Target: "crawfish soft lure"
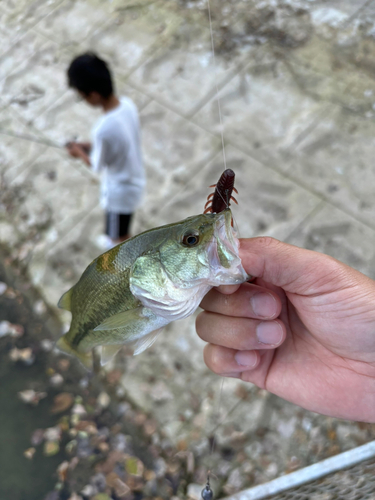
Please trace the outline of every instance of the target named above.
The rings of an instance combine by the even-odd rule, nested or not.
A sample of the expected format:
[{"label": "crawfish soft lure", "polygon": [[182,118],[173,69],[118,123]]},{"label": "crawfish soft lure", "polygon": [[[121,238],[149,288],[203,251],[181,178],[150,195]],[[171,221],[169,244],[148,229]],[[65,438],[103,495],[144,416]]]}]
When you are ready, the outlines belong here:
[{"label": "crawfish soft lure", "polygon": [[204,213],[219,213],[221,212],[230,206],[230,201],[233,200],[237,204],[238,204],[237,200],[232,196],[232,192],[238,193],[237,189],[234,187],[235,173],[230,169],[226,169],[221,175],[217,184],[212,185],[208,187],[215,187],[215,191],[207,197],[207,201],[205,207]]}]

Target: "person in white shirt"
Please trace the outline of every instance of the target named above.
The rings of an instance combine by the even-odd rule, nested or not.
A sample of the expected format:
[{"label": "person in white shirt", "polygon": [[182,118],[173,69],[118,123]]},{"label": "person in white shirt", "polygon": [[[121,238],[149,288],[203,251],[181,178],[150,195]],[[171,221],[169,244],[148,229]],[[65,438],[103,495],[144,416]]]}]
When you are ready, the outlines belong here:
[{"label": "person in white shirt", "polygon": [[119,98],[115,95],[110,71],[107,64],[94,53],[86,53],[75,58],[71,63],[67,72],[69,86],[77,91],[80,96],[91,106],[102,107],[104,114],[92,130],[92,143],[71,142],[67,144],[68,151],[71,156],[82,159],[92,170],[101,174],[101,203],[106,212],[106,234],[115,245],[130,237],[129,228],[133,212],[141,203],[145,188],[146,181],[142,162],[138,113],[135,104],[128,98]]}]

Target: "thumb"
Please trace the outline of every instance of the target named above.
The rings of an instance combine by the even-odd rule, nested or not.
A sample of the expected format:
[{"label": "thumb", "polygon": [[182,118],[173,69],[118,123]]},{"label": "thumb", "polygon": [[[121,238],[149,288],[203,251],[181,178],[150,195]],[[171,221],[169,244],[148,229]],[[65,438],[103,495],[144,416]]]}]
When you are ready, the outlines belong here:
[{"label": "thumb", "polygon": [[248,239],[240,239],[240,247],[239,254],[246,272],[252,276],[262,279],[267,282],[282,288],[288,292],[304,295],[308,295],[316,293],[326,293],[358,283],[358,277],[362,280],[366,277],[357,271],[329,256],[321,253],[300,248],[277,240],[270,237],[259,237]]}]

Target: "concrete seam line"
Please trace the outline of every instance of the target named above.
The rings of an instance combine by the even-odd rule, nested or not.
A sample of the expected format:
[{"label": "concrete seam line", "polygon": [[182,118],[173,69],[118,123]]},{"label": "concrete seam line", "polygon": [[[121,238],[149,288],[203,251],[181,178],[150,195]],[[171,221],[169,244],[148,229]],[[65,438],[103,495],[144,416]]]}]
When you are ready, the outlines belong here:
[{"label": "concrete seam line", "polygon": [[271,481],[243,491],[228,497],[222,500],[260,500],[270,496],[312,481],[332,473],[354,465],[375,456],[375,440],[368,443],[337,455],[289,474],[282,476]]}]

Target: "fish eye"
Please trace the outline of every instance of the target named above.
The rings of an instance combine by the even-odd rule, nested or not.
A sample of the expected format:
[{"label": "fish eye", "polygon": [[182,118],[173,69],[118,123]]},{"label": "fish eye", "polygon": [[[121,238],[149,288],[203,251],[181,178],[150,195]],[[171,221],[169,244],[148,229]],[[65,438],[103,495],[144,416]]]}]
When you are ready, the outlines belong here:
[{"label": "fish eye", "polygon": [[188,233],[183,236],[182,243],[183,245],[188,247],[192,247],[197,245],[199,241],[199,235],[197,234],[192,233]]}]

